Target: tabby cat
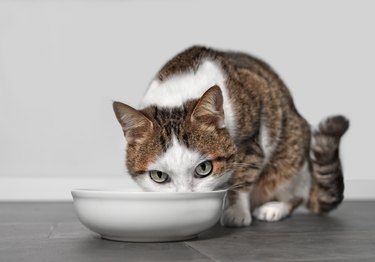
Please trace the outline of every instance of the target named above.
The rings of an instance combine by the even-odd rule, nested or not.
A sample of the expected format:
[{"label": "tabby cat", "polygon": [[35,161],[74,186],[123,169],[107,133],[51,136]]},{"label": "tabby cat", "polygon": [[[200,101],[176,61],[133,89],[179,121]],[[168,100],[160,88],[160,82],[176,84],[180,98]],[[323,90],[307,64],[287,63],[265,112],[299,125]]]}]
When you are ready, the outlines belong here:
[{"label": "tabby cat", "polygon": [[344,184],[339,155],[339,142],[349,125],[348,120],[342,116],[333,116],[322,121],[316,129],[312,131],[306,120],[298,113],[288,89],[271,67],[264,62],[247,54],[235,52],[225,52],[198,46],[194,46],[177,55],[164,65],[152,81],[141,103],[141,110],[119,102],[113,102],[115,115],[122,127],[126,140],[126,164],[129,172],[135,181],[146,191],[181,192],[207,191],[228,188],[228,191],[221,221],[224,226],[247,226],[251,224],[252,216],[259,220],[268,221],[278,221],[291,214],[294,209],[302,203],[314,213],[325,213],[337,207],[343,199]]}]

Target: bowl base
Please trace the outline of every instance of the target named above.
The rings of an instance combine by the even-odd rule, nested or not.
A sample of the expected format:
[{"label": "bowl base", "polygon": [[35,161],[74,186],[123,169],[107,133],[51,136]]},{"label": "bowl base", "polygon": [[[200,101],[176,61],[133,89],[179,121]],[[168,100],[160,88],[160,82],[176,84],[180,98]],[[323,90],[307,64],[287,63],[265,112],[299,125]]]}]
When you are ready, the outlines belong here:
[{"label": "bowl base", "polygon": [[189,240],[195,238],[197,238],[197,235],[181,236],[173,237],[165,237],[145,238],[135,238],[127,237],[111,236],[107,236],[101,235],[102,238],[108,240],[116,241],[129,242],[169,242],[180,241]]}]

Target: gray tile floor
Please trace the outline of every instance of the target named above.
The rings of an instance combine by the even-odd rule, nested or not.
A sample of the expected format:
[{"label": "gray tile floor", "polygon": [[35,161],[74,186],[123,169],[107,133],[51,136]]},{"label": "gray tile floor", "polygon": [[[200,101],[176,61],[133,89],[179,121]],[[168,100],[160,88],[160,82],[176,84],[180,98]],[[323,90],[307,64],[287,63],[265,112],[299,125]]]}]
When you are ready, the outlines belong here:
[{"label": "gray tile floor", "polygon": [[0,203],[0,262],[37,262],[114,261],[254,261],[375,261],[375,202],[346,202],[337,210],[328,216],[316,216],[301,212],[295,214],[290,218],[280,222],[270,223],[255,222],[251,227],[238,229],[223,228],[218,225],[212,229],[201,234],[198,239],[182,242],[160,243],[129,243],[104,240],[84,228],[78,221],[74,212],[72,203]]}]

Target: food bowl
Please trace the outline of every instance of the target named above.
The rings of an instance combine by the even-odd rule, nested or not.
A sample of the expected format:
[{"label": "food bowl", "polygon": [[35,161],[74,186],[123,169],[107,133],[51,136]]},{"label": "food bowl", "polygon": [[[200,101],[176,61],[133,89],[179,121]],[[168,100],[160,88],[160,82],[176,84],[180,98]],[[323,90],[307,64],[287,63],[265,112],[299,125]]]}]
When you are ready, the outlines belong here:
[{"label": "food bowl", "polygon": [[121,241],[140,242],[159,242],[185,240],[194,238],[201,232],[208,229],[217,223],[221,215],[225,190],[205,192],[129,192],[118,190],[77,189],[72,191],[72,195],[74,200],[74,206],[79,219],[87,228],[99,234],[106,239]]}]

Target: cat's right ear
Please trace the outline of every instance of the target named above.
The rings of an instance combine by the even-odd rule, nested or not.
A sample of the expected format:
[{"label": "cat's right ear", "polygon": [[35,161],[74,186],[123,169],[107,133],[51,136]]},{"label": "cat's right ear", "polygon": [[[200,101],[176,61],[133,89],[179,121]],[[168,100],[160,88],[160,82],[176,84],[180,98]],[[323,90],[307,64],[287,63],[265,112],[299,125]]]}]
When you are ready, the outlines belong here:
[{"label": "cat's right ear", "polygon": [[147,135],[147,134],[151,132],[153,128],[153,124],[150,119],[146,117],[143,113],[127,105],[120,102],[113,102],[113,108],[118,121],[121,124],[125,137],[129,144],[142,141]]},{"label": "cat's right ear", "polygon": [[204,93],[195,106],[191,115],[191,119],[194,121],[197,121],[207,126],[219,128],[225,128],[224,118],[223,101],[223,97],[222,92],[219,86],[215,85],[210,88]]}]

